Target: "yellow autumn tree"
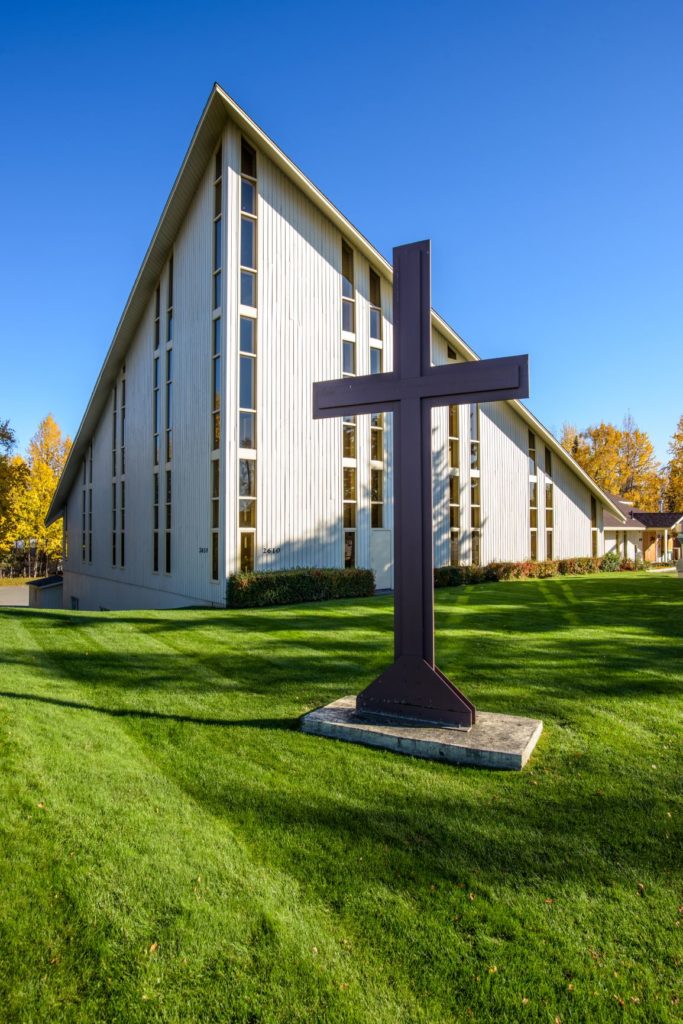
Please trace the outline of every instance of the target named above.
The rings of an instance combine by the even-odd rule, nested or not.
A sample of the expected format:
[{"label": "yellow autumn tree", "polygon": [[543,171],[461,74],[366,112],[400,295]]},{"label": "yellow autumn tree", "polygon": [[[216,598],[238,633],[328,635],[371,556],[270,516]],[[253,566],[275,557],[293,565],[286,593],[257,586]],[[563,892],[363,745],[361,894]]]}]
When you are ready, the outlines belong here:
[{"label": "yellow autumn tree", "polygon": [[668,447],[670,459],[667,465],[667,476],[665,494],[665,502],[667,510],[674,512],[683,511],[683,415],[681,415]]},{"label": "yellow autumn tree", "polygon": [[50,563],[57,561],[61,553],[62,537],[62,524],[58,522],[49,527],[45,527],[45,518],[60,475],[71,446],[70,438],[63,438],[59,426],[49,413],[41,422],[28,447],[26,464],[28,472],[26,484],[16,514],[16,538],[23,542],[23,548],[28,554],[28,572],[47,571]]},{"label": "yellow autumn tree", "polygon": [[654,511],[659,510],[663,484],[660,466],[655,457],[653,446],[647,434],[639,429],[630,414],[625,417],[622,428],[603,422],[580,431],[568,424],[563,427],[561,442],[563,446],[604,491],[624,498],[643,510]]},{"label": "yellow autumn tree", "polygon": [[17,531],[17,516],[28,473],[24,460],[13,454],[16,444],[15,435],[8,421],[0,421],[0,561],[4,562],[10,558]]}]

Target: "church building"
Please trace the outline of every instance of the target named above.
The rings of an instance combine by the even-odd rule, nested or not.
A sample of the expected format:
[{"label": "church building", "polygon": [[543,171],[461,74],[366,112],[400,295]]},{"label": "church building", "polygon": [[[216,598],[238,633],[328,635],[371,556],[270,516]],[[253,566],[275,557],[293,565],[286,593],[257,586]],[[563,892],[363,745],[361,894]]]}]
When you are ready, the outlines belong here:
[{"label": "church building", "polygon": [[[237,570],[356,566],[374,569],[378,588],[392,587],[392,426],[390,413],[314,421],[311,408],[313,382],[392,370],[392,267],[220,86],[213,88],[134,284],[88,404],[49,511],[47,523],[64,519],[64,607],[98,609],[226,605],[226,579]],[[623,512],[595,484],[523,404],[511,401],[437,409],[432,413],[435,565],[602,555],[604,512],[625,522]],[[475,360],[479,357],[436,312],[432,313],[432,363]]]}]

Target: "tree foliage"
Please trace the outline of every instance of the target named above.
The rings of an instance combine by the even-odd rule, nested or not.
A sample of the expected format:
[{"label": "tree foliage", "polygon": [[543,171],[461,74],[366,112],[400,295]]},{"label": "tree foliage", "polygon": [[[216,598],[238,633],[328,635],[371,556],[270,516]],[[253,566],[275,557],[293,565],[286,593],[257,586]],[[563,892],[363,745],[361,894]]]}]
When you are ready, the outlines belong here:
[{"label": "tree foliage", "polygon": [[61,555],[62,529],[60,522],[45,527],[45,518],[60,475],[71,446],[70,438],[63,438],[61,430],[49,413],[42,421],[29,444],[26,461],[17,456],[11,456],[15,446],[14,435],[7,423],[0,423],[0,554],[6,559],[19,541],[19,549],[22,553],[25,568],[29,575],[41,569],[46,572],[50,564],[56,562]]},{"label": "tree foliage", "polygon": [[663,487],[663,478],[660,465],[655,457],[653,446],[647,434],[639,429],[630,413],[625,418],[621,428],[603,421],[582,431],[570,424],[564,424],[560,442],[586,472],[607,492],[624,498],[643,510],[655,511],[659,509]]},{"label": "tree foliage", "polygon": [[665,493],[665,504],[668,511],[676,512],[683,511],[683,415],[681,415],[668,447],[670,459],[667,465],[667,477]]}]

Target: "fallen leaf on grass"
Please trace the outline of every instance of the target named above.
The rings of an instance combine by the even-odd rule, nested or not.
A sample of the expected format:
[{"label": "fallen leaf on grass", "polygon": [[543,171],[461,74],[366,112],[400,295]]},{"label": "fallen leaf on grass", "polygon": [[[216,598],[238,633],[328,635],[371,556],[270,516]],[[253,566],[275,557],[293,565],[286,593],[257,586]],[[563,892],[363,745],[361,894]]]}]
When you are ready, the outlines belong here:
[{"label": "fallen leaf on grass", "polygon": [[154,941],[149,947],[148,953],[153,954],[157,953],[158,947],[158,942]]}]

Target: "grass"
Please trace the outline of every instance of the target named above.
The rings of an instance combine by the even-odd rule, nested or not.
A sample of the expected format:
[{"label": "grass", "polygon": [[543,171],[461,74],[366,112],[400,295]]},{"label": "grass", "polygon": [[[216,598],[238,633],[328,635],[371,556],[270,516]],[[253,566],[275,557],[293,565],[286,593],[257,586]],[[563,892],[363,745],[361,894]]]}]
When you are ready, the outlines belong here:
[{"label": "grass", "polygon": [[39,577],[0,577],[0,587],[10,587],[27,585]]},{"label": "grass", "polygon": [[27,1024],[173,1022],[432,1024],[462,1022],[672,1022],[681,1018],[676,992],[681,960],[681,685],[683,681],[683,584],[671,575],[622,575],[485,585],[437,592],[438,662],[482,708],[543,717],[546,729],[526,771],[507,774],[445,766],[307,736],[295,731],[302,712],[362,687],[391,657],[390,598],[242,612],[200,610],[101,614],[2,609],[0,618],[0,1021]]}]

